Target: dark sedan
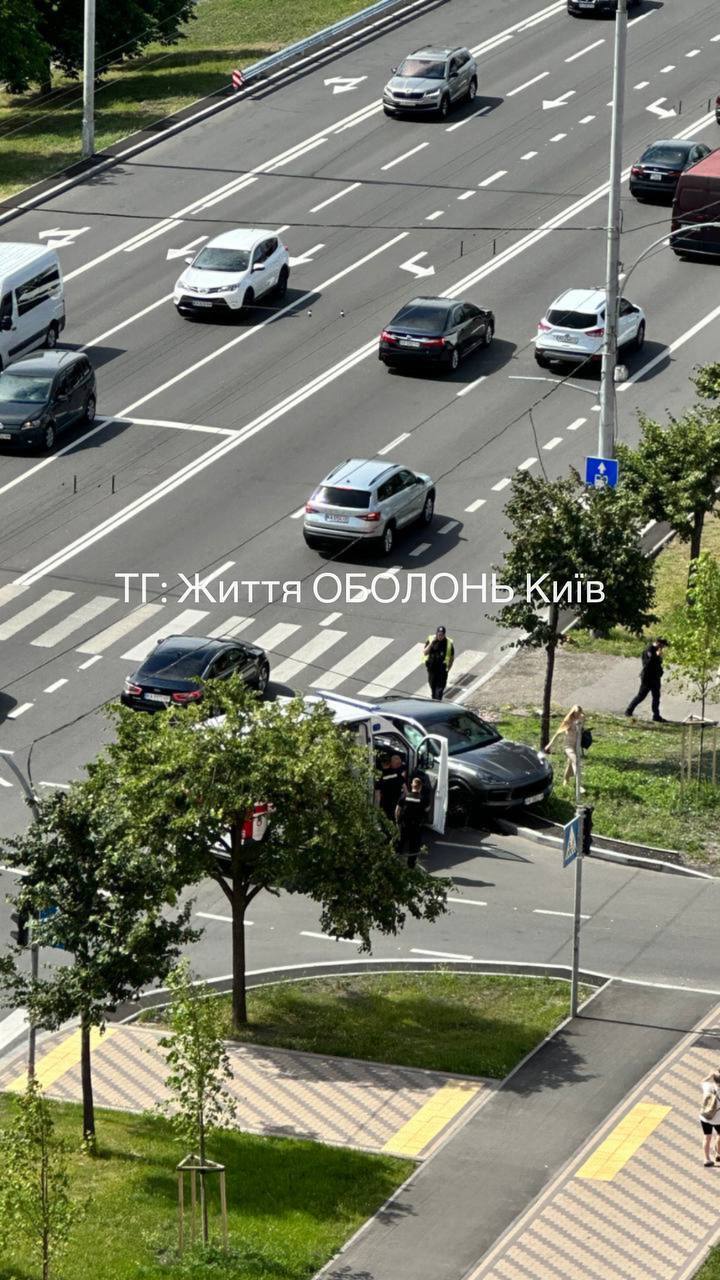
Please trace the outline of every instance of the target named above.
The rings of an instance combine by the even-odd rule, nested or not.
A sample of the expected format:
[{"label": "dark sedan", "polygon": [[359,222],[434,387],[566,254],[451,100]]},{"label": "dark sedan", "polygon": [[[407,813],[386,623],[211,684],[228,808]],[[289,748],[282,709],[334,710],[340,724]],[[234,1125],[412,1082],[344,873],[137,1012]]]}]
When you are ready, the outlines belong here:
[{"label": "dark sedan", "polygon": [[661,140],[650,145],[631,169],[629,184],[631,194],[641,198],[645,196],[673,196],[681,173],[710,154],[712,148],[705,144],[682,140]]},{"label": "dark sedan", "polygon": [[[567,0],[567,12],[577,16],[603,16],[616,13],[618,5],[618,0]],[[628,11],[638,5],[641,0],[627,0]]]},{"label": "dark sedan", "polygon": [[125,680],[121,701],[126,707],[152,712],[171,705],[181,706],[199,702],[203,697],[202,681],[221,680],[238,674],[247,685],[263,694],[269,681],[270,667],[266,654],[261,648],[228,639],[213,639],[181,635],[162,638],[139,668]]},{"label": "dark sedan", "polygon": [[0,374],[0,443],[52,451],[58,435],[78,421],[92,422],[96,412],[96,380],[94,371],[87,357],[81,353],[54,349],[22,357],[8,365]]},{"label": "dark sedan", "polygon": [[468,817],[478,808],[507,809],[539,803],[551,794],[553,782],[553,769],[547,756],[529,746],[504,739],[496,728],[462,705],[419,698],[388,698],[373,704],[374,708],[392,721],[406,742],[416,749],[423,735],[434,734],[448,740],[449,812],[457,816],[463,814]]},{"label": "dark sedan", "polygon": [[495,326],[494,313],[470,303],[436,297],[418,297],[401,308],[381,334],[379,346],[379,359],[389,367],[419,363],[455,370],[466,356],[476,348],[489,346],[493,338]]}]

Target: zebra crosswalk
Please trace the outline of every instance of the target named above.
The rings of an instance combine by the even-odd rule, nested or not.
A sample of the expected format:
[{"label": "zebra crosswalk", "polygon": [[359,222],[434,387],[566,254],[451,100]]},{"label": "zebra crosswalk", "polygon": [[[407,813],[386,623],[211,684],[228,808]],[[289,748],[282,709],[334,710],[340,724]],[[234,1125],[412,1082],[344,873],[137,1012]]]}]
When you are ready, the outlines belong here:
[{"label": "zebra crosswalk", "polygon": [[[169,635],[191,633],[242,638],[265,649],[270,657],[272,683],[305,690],[337,690],[377,699],[392,693],[426,697],[428,693],[420,639],[408,646],[398,634],[363,634],[335,625],[343,614],[302,622],[276,621],[264,611],[256,617],[230,614],[221,617],[221,612],[153,602],[130,608],[118,598],[102,594],[83,597],[71,590],[50,589],[31,598],[29,588],[8,584],[0,588],[0,642],[13,641],[40,649],[50,658],[54,649],[62,656],[83,656],[76,669],[82,671],[104,659],[137,665],[150,653],[157,640]],[[487,652],[461,648],[452,670],[447,695],[466,689],[480,674]]]}]

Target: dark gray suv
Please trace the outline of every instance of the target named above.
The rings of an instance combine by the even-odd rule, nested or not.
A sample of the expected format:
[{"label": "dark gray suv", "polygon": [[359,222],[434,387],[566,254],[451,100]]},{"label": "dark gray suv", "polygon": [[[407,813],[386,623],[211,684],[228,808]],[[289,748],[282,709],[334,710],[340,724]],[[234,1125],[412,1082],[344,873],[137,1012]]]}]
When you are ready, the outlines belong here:
[{"label": "dark gray suv", "polygon": [[435,488],[430,477],[396,464],[389,464],[380,459],[371,460],[349,459],[327,475],[306,504],[303,531],[306,545],[317,550],[329,550],[364,543],[386,555],[393,549],[397,530],[416,522],[428,527],[434,518]]},{"label": "dark gray suv", "polygon": [[55,349],[24,356],[8,365],[0,374],[0,443],[53,451],[58,434],[79,421],[93,422],[96,411],[96,377],[88,357],[82,353]]},{"label": "dark gray suv", "polygon": [[463,101],[472,101],[477,93],[477,67],[472,55],[467,48],[446,49],[428,48],[413,53],[397,68],[383,91],[383,106],[386,115],[395,116],[432,113],[442,119],[446,118],[451,106]]}]

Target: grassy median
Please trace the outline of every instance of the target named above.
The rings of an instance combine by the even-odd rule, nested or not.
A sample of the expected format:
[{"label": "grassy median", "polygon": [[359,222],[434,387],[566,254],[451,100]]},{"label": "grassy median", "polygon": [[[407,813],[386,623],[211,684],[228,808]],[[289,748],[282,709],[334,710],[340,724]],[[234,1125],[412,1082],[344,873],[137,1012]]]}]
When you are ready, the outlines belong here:
[{"label": "grassy median", "polygon": [[720,1280],[720,1246],[716,1246],[710,1252],[707,1257],[705,1262],[695,1274],[694,1280]]},{"label": "grassy median", "polygon": [[[143,56],[109,72],[96,92],[96,148],[98,152],[116,141],[159,120],[228,85],[233,67],[247,67],[273,52],[367,6],[365,0],[231,0],[199,0],[196,19],[186,26],[186,37],[173,47],[150,46]],[[0,197],[4,197],[80,159],[82,89],[80,83],[56,75],[52,94],[0,95],[0,145],[3,154],[0,181]]]},{"label": "grassy median", "polygon": [[[412,1167],[409,1162],[296,1140],[254,1137],[233,1131],[210,1137],[208,1156],[226,1165],[230,1254],[213,1251],[208,1258],[177,1258],[177,1187],[175,1165],[187,1153],[163,1118],[97,1111],[98,1157],[91,1158],[78,1151],[82,1125],[80,1106],[52,1103],[57,1132],[71,1148],[70,1169],[72,1187],[89,1207],[72,1231],[70,1247],[52,1274],[73,1280],[177,1280],[181,1277],[224,1277],[241,1280],[307,1280],[407,1177]],[[39,1280],[40,1270],[31,1265],[24,1250],[0,1258],[0,1280]],[[0,1097],[0,1125],[7,1123],[13,1104],[7,1096]],[[217,1192],[212,1192],[211,1229],[218,1238]]]}]

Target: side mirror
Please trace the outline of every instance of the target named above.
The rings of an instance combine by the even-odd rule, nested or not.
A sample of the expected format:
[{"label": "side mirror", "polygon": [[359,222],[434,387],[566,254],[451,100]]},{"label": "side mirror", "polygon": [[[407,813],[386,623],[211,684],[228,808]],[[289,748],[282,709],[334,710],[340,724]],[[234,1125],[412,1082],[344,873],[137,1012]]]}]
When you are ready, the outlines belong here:
[{"label": "side mirror", "polygon": [[252,270],[254,272],[260,272],[265,270],[265,267],[263,263],[257,263],[253,265]]},{"label": "side mirror", "polygon": [[397,66],[392,66],[391,69],[392,74],[396,74],[398,69]]},{"label": "side mirror", "polygon": [[194,260],[193,256],[188,256],[185,258],[185,262],[190,265],[192,264]]},{"label": "side mirror", "polygon": [[8,331],[12,329],[12,316],[8,315],[2,317],[2,319],[0,322],[0,329],[3,331]]}]

